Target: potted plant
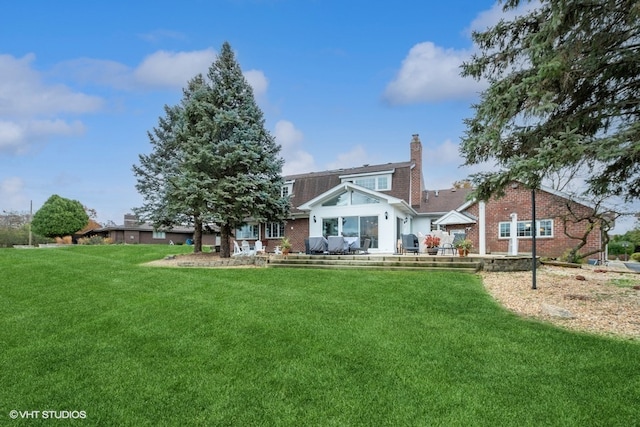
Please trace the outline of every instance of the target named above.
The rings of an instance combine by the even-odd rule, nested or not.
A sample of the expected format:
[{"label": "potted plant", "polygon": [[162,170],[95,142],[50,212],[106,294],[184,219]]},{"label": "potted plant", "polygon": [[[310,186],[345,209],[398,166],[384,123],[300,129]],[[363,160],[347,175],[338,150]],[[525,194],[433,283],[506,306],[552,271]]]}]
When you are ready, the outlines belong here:
[{"label": "potted plant", "polygon": [[465,240],[462,240],[456,244],[456,247],[460,256],[467,256],[470,250],[473,246],[472,241],[468,239],[463,239]]},{"label": "potted plant", "polygon": [[427,235],[424,240],[424,243],[427,249],[428,250],[426,250],[429,255],[437,255],[438,251],[438,248],[440,244],[440,238],[436,236],[431,235]]},{"label": "potted plant", "polygon": [[285,237],[284,236],[281,240],[281,244],[280,244],[282,251],[283,255],[285,255],[285,256],[289,254],[291,248],[291,244],[289,238]]}]

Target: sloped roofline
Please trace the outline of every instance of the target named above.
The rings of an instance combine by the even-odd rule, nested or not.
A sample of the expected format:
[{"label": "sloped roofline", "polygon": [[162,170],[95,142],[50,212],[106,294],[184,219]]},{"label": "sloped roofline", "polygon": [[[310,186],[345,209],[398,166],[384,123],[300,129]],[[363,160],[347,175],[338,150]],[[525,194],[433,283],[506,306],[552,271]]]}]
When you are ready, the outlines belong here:
[{"label": "sloped roofline", "polygon": [[373,197],[385,200],[390,205],[400,208],[403,211],[417,216],[417,213],[407,202],[401,199],[357,185],[351,182],[345,182],[335,186],[329,190],[321,194],[297,207],[298,210],[305,211],[310,211],[315,206],[345,191],[351,190],[366,194]]},{"label": "sloped roofline", "polygon": [[389,170],[395,170],[396,168],[407,167],[414,163],[408,161],[402,162],[391,162],[383,164],[368,165],[330,170],[316,171],[297,174],[284,175],[283,178],[287,181],[291,181],[296,179],[332,175],[343,177],[347,177],[361,175],[374,174],[386,172]]},{"label": "sloped roofline", "polygon": [[447,213],[440,218],[433,222],[437,225],[462,224],[475,224],[477,221],[465,214],[461,212],[453,210]]},{"label": "sloped roofline", "polygon": [[[548,193],[574,202],[582,205],[591,209],[595,209],[594,204],[587,200],[581,197],[576,197],[570,194],[552,188],[541,184],[538,190],[540,190]],[[455,211],[461,212],[467,209],[478,201],[476,198],[474,198],[467,201],[462,205]],[[519,185],[525,185],[520,182],[516,181]]]}]

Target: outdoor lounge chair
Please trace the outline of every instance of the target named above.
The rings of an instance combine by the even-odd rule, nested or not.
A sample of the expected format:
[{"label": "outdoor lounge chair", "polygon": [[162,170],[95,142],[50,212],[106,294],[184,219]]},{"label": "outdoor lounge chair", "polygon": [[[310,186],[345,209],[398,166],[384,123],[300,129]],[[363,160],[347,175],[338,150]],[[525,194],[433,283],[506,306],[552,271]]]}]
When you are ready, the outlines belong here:
[{"label": "outdoor lounge chair", "polygon": [[402,248],[404,253],[408,252],[412,252],[418,254],[420,249],[419,246],[419,242],[418,237],[414,234],[402,234]]},{"label": "outdoor lounge chair", "polygon": [[255,250],[252,249],[247,241],[243,240],[241,244],[241,249],[244,255],[250,255],[248,256],[255,255]]},{"label": "outdoor lounge chair", "polygon": [[446,255],[450,251],[451,255],[455,255],[456,253],[456,249],[454,245],[453,244],[453,238],[455,238],[448,233],[442,233],[441,243],[439,248],[439,252],[443,255]]},{"label": "outdoor lounge chair", "polygon": [[309,254],[322,254],[328,251],[328,240],[322,236],[317,237],[309,237]]},{"label": "outdoor lounge chair", "polygon": [[371,239],[369,238],[365,238],[362,246],[359,250],[360,252],[358,253],[363,254],[368,254],[368,250],[370,246],[371,242]]},{"label": "outdoor lounge chair", "polygon": [[237,241],[234,240],[233,245],[234,243],[234,251],[232,255],[233,256],[239,256],[244,255],[244,254],[241,249],[237,242]]},{"label": "outdoor lounge chair", "polygon": [[331,254],[341,254],[345,253],[345,242],[344,237],[340,236],[328,236],[328,252]]}]

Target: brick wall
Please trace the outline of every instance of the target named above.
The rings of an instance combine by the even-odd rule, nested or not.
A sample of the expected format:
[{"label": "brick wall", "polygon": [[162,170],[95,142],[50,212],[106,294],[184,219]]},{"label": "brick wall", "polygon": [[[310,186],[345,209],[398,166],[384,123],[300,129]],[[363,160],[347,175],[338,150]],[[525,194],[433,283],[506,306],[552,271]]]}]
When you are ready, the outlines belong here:
[{"label": "brick wall", "polygon": [[285,236],[289,238],[292,246],[291,251],[292,253],[301,252],[305,253],[305,247],[304,240],[309,237],[309,223],[307,217],[303,219],[290,219],[285,222]]},{"label": "brick wall", "polygon": [[421,203],[422,190],[422,145],[418,134],[414,134],[410,146],[410,156],[411,162],[415,165],[411,171],[411,195],[410,204],[415,207],[419,207]]},{"label": "brick wall", "polygon": [[[506,195],[499,199],[492,199],[486,203],[486,240],[487,250],[495,253],[508,252],[510,238],[499,238],[499,222],[511,222],[510,213],[516,213],[519,221],[531,219],[531,190],[520,185],[516,185],[506,189]],[[555,195],[538,189],[536,193],[536,220],[553,219],[553,237],[537,237],[536,242],[536,254],[545,257],[560,257],[569,249],[575,247],[580,241],[576,239],[572,239],[565,235],[562,217],[567,215],[567,199]],[[587,253],[595,249],[601,250],[601,237],[598,227],[589,236],[586,246],[581,249],[580,253]],[[567,222],[568,233],[575,236],[583,236],[585,228],[590,225],[584,220],[578,223]],[[520,238],[518,245],[519,253],[526,252],[530,253],[532,249],[531,238]],[[478,229],[476,223],[468,231],[468,236],[474,243],[474,252],[478,252]],[[581,215],[589,215],[591,209],[583,205],[570,201],[573,210]],[[468,213],[478,217],[478,204],[476,203],[469,208]]]}]

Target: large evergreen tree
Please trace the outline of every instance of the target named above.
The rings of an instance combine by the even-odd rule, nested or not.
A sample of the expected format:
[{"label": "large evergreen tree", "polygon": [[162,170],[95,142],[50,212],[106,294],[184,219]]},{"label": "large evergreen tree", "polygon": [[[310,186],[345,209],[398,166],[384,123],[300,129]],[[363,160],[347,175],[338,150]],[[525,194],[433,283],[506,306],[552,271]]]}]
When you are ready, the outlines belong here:
[{"label": "large evergreen tree", "polygon": [[[501,170],[473,175],[477,195],[481,200],[500,193],[514,179],[536,188],[547,174],[583,164],[589,177],[587,181],[589,192],[597,196],[620,195],[629,200],[640,197],[640,30],[640,3],[636,0],[542,0],[536,8],[509,21],[503,20],[493,27],[472,36],[480,52],[463,65],[463,75],[488,80],[490,85],[475,108],[475,116],[467,121],[467,132],[461,143],[461,152],[467,165],[494,161]],[[504,10],[508,11],[524,4],[522,0],[504,1]]]},{"label": "large evergreen tree", "polygon": [[153,148],[149,155],[139,155],[139,165],[133,165],[133,171],[137,178],[136,188],[143,197],[143,206],[133,209],[141,220],[151,222],[157,229],[169,229],[176,225],[190,225],[194,227],[194,252],[202,252],[202,235],[203,225],[207,217],[207,209],[202,198],[195,197],[203,191],[203,184],[196,181],[189,184],[190,171],[185,163],[185,141],[183,140],[185,123],[185,110],[196,92],[201,91],[205,84],[202,76],[198,75],[188,82],[187,88],[183,90],[183,98],[180,104],[175,106],[165,106],[165,116],[159,118],[158,125],[147,135]]},{"label": "large evergreen tree", "polygon": [[230,257],[229,238],[235,229],[250,218],[259,221],[278,221],[287,217],[288,201],[279,197],[282,184],[281,171],[283,161],[279,156],[279,147],[264,126],[264,118],[254,99],[253,92],[243,75],[229,44],[225,42],[216,60],[210,67],[207,82],[200,76],[193,79],[185,91],[181,106],[165,107],[166,117],[160,119],[159,125],[149,136],[153,149],[152,154],[140,156],[140,166],[134,166],[134,172],[138,178],[137,188],[145,198],[145,205],[135,211],[144,218],[148,218],[156,225],[170,226],[188,218],[195,227],[195,252],[201,251],[201,236],[203,225],[214,221],[221,229],[221,256]]},{"label": "large evergreen tree", "polygon": [[52,195],[34,215],[31,224],[33,232],[39,235],[53,238],[71,235],[80,230],[87,225],[89,218],[82,204],[78,201],[64,198],[57,195]]},{"label": "large evergreen tree", "polygon": [[[281,173],[283,161],[279,155],[280,147],[265,128],[263,115],[256,103],[252,89],[242,74],[241,69],[229,44],[225,42],[218,57],[209,69],[210,91],[203,102],[193,102],[191,110],[196,118],[211,108],[210,120],[199,122],[201,127],[189,135],[211,141],[206,150],[194,151],[192,157],[197,171],[205,171],[209,181],[209,191],[206,196],[208,206],[221,230],[221,257],[230,256],[229,239],[235,229],[251,218],[260,222],[283,220],[288,213],[289,201],[280,196],[283,183]],[[192,117],[188,111],[187,117]]]}]

